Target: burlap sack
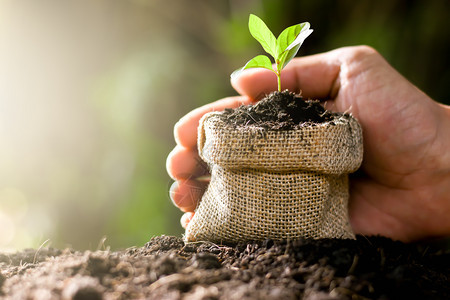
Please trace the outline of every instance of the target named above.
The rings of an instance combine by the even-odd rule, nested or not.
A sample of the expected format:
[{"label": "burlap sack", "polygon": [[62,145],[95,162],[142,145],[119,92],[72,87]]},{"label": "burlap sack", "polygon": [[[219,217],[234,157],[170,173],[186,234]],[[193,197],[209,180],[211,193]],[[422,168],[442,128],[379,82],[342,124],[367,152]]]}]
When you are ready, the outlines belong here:
[{"label": "burlap sack", "polygon": [[210,165],[211,181],[193,217],[186,230],[185,237],[187,241],[209,240],[216,243],[271,239],[291,239],[300,237],[323,238],[355,238],[348,219],[347,203],[348,199],[348,173],[356,171],[362,160],[362,131],[358,122],[349,115],[336,115],[334,120],[319,124],[299,126],[293,130],[282,131],[266,130],[253,126],[248,128],[229,125],[214,112],[205,115],[201,120],[198,132],[198,144],[200,157]]}]

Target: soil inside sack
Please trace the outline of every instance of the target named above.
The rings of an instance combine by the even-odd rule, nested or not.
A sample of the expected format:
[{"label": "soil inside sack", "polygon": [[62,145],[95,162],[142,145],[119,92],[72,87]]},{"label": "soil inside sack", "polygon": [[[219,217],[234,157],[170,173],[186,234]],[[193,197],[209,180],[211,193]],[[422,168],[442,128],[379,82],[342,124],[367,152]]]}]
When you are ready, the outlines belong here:
[{"label": "soil inside sack", "polygon": [[225,109],[222,115],[223,119],[236,126],[253,126],[263,128],[270,130],[290,130],[300,126],[331,121],[333,117],[332,113],[323,108],[319,101],[315,100],[305,100],[299,95],[287,91],[281,92],[273,92],[254,105],[241,106],[235,109]]}]

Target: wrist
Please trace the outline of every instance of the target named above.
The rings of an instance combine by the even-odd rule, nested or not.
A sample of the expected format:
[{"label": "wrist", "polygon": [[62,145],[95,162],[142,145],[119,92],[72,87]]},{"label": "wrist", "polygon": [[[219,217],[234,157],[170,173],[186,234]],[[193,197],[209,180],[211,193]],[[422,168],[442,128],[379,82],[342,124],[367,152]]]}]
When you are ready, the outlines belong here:
[{"label": "wrist", "polygon": [[439,159],[436,165],[437,167],[432,178],[433,184],[430,184],[430,193],[432,196],[432,201],[428,203],[433,209],[432,218],[430,218],[431,232],[431,236],[442,237],[450,236],[450,220],[448,217],[450,213],[450,135],[448,134],[450,127],[450,106],[437,103],[439,115],[437,117],[439,126],[435,141],[438,151],[437,156]]},{"label": "wrist", "polygon": [[441,167],[441,170],[445,171],[450,172],[450,137],[449,133],[450,127],[450,106],[442,104],[438,104],[439,110],[439,127],[437,136],[440,141],[441,139],[440,145],[441,153],[441,159],[440,163]]}]

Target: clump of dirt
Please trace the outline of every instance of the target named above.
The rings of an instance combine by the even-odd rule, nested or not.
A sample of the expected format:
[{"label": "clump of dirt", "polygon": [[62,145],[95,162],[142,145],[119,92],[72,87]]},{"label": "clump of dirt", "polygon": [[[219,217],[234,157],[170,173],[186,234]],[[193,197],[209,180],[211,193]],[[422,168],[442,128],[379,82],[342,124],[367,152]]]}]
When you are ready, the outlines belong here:
[{"label": "clump of dirt", "polygon": [[304,100],[302,96],[286,91],[282,92],[273,92],[254,105],[248,105],[233,109],[226,109],[221,115],[224,120],[235,126],[252,126],[259,127],[271,130],[290,130],[302,125],[320,123],[330,121],[334,118],[333,113],[325,110],[318,100]]},{"label": "clump of dirt", "polygon": [[236,245],[217,245],[209,242],[187,243],[176,237],[160,236],[152,239],[143,247],[113,252],[109,251],[81,252],[69,250],[62,251],[53,249],[28,250],[14,254],[0,254],[0,296],[5,299],[183,299],[191,300],[196,299],[450,299],[450,287],[448,277],[450,270],[450,251],[448,247],[437,247],[432,244],[405,244],[385,238],[358,236],[356,240],[327,239],[318,240],[302,239],[290,241],[267,241],[255,243],[243,243]]}]

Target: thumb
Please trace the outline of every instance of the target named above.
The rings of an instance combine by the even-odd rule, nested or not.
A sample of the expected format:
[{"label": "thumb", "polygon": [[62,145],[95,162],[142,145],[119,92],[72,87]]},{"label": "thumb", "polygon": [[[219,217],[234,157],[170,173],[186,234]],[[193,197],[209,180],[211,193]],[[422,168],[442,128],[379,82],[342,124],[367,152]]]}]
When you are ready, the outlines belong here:
[{"label": "thumb", "polygon": [[[281,90],[288,89],[293,92],[298,93],[302,92],[303,97],[312,98],[327,99],[337,94],[338,85],[335,83],[339,75],[340,67],[340,62],[336,50],[329,52],[303,57],[293,59],[281,73]],[[239,94],[249,96],[251,99],[258,100],[273,91],[277,90],[277,79],[275,74],[269,70],[258,68],[245,70],[240,74],[231,80],[231,84]]]},{"label": "thumb", "polygon": [[265,95],[277,90],[277,78],[274,72],[272,72],[269,70],[261,68],[253,68],[244,70],[237,76],[233,76],[231,79],[231,83],[233,87],[239,94],[247,96],[253,100],[259,100],[265,97]]}]

